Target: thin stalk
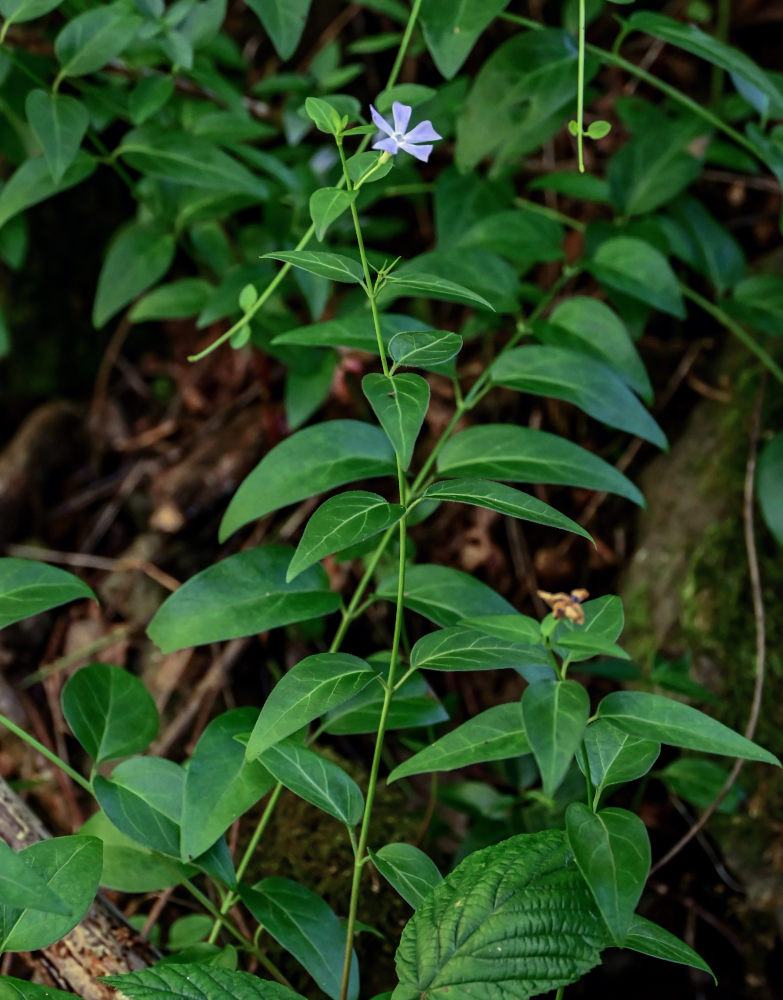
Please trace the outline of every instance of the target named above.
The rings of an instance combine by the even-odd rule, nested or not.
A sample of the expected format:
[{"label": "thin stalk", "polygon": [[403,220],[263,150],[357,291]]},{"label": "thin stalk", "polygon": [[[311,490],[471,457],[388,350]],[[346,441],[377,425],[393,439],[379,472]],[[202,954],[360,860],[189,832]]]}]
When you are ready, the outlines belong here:
[{"label": "thin stalk", "polygon": [[586,229],[586,224],[552,208],[521,197],[514,198],[514,205],[522,210],[527,211],[552,220],[567,226],[579,232],[584,232]]},{"label": "thin stalk", "polygon": [[409,18],[391,71],[387,83],[387,89],[393,86],[396,82],[404,60],[420,10],[422,4],[422,0],[414,0]]},{"label": "thin stalk", "polygon": [[0,714],[0,723],[40,753],[53,764],[59,768],[91,795],[94,794],[91,784],[82,776],[56,754],[4,715]]},{"label": "thin stalk", "polygon": [[585,44],[585,0],[579,0],[578,59],[577,129],[578,168],[580,173],[585,173],[583,151],[584,129]]},{"label": "thin stalk", "polygon": [[[714,34],[717,40],[724,43],[728,42],[731,17],[731,0],[718,0],[717,7],[717,15]],[[710,104],[714,107],[719,103],[722,97],[725,72],[722,67],[713,64],[711,73],[710,90]]]}]

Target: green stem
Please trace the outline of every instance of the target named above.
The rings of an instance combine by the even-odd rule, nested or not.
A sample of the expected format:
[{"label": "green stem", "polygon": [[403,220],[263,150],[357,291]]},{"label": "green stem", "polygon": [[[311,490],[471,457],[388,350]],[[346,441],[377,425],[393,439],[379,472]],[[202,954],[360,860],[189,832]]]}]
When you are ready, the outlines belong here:
[{"label": "green stem", "polygon": [[[715,29],[715,36],[717,40],[724,43],[728,42],[731,17],[731,0],[718,0],[717,7],[717,15]],[[724,72],[722,67],[713,64],[711,73],[710,90],[710,103],[713,108],[718,105],[723,94]]]},{"label": "green stem", "polygon": [[556,997],[555,1000],[563,1000],[564,991],[565,987],[564,986],[560,986],[557,991]]},{"label": "green stem", "polygon": [[52,763],[59,768],[91,795],[94,795],[92,787],[86,779],[52,751],[5,716],[0,713],[0,723],[36,750]]},{"label": "green stem", "polygon": [[580,173],[585,173],[583,151],[584,125],[585,45],[585,0],[579,0],[578,58],[577,129],[578,168]]},{"label": "green stem", "polygon": [[586,224],[552,208],[522,197],[518,197],[514,199],[514,205],[519,209],[530,212],[568,226],[578,232],[583,232],[587,229]]},{"label": "green stem", "polygon": [[408,49],[414,28],[417,21],[422,3],[422,0],[414,0],[405,30],[391,71],[387,82],[386,89],[391,88],[395,84],[402,66],[403,61]]}]

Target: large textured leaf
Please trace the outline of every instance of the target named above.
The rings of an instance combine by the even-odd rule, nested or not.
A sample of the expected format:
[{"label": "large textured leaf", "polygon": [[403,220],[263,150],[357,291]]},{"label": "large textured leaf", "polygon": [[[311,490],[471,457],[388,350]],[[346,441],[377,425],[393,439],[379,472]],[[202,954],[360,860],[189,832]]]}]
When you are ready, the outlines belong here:
[{"label": "large textured leaf", "polygon": [[101,327],[122,308],[153,285],[165,275],[173,260],[175,249],[175,240],[172,234],[161,231],[157,226],[136,223],[132,223],[120,231],[112,241],[102,266],[98,281],[92,316],[93,324],[96,328]]},{"label": "large textured leaf", "polygon": [[7,907],[24,907],[62,915],[70,916],[70,907],[49,887],[44,879],[31,867],[25,861],[22,855],[11,849],[4,841],[0,841],[0,898]]},{"label": "large textured leaf", "polygon": [[184,784],[181,819],[180,853],[183,860],[192,860],[207,851],[238,817],[242,816],[272,788],[274,781],[263,765],[252,759],[246,759],[245,748],[235,737],[250,731],[257,715],[253,708],[240,708],[223,713],[209,723],[199,739],[189,761]]},{"label": "large textured leaf", "polygon": [[362,388],[375,414],[393,446],[403,469],[408,469],[416,442],[428,408],[430,392],[428,382],[416,373],[405,373],[389,376],[372,372],[362,379]]},{"label": "large textured leaf", "polygon": [[278,260],[313,274],[336,281],[347,283],[362,283],[364,276],[362,265],[357,261],[343,255],[321,251],[312,251],[303,250],[299,251],[270,252],[262,256]]},{"label": "large textured leaf", "polygon": [[290,583],[286,583],[285,576],[293,551],[288,547],[274,545],[240,552],[213,565],[189,580],[163,603],[148,626],[148,635],[165,652],[216,641],[250,635],[283,625],[319,617],[335,610],[339,605],[339,595],[330,592],[328,578],[321,566],[311,566]]},{"label": "large textured leaf", "polygon": [[326,556],[371,537],[399,521],[406,511],[400,504],[391,504],[377,494],[364,491],[350,491],[327,499],[313,514],[308,521],[299,544],[287,570],[286,581],[292,580],[302,571]]},{"label": "large textured leaf", "polygon": [[232,499],[221,523],[220,540],[224,540],[243,525],[276,509],[356,480],[394,474],[396,470],[394,453],[385,433],[379,428],[370,424],[352,420],[336,420],[315,425],[296,432],[269,451],[243,482]]},{"label": "large textured leaf", "polygon": [[575,981],[600,962],[600,951],[611,942],[590,893],[574,863],[562,831],[547,831],[520,835],[470,855],[425,898],[405,928],[395,959],[400,982],[392,994],[393,1000],[496,1000],[501,996],[510,1000],[524,1000]]},{"label": "large textured leaf", "polygon": [[415,846],[404,843],[391,843],[381,848],[376,852],[369,850],[370,857],[380,873],[415,910],[429,892],[442,881],[442,877],[435,863],[423,852]]},{"label": "large textured leaf", "polygon": [[30,906],[19,909],[0,903],[0,951],[31,951],[45,947],[67,934],[82,918],[95,897],[101,872],[101,842],[94,837],[75,835],[40,841],[18,853],[22,859],[66,905],[67,914],[45,913]]},{"label": "large textured leaf", "polygon": [[32,983],[28,980],[22,980],[8,976],[3,976],[0,985],[2,1000],[80,1000],[74,994],[49,987]]},{"label": "large textured leaf", "polygon": [[595,792],[595,803],[599,801],[602,792],[608,787],[634,780],[646,774],[658,758],[660,751],[660,743],[629,734],[604,719],[597,719],[587,727],[584,736],[584,749],[577,752],[577,761],[583,773],[588,773]]},{"label": "large textured leaf", "polygon": [[91,175],[97,167],[97,160],[83,152],[79,152],[74,161],[67,169],[59,181],[54,181],[45,157],[41,156],[26,160],[22,163],[5,183],[0,191],[0,227],[26,209],[56,194],[80,183]]},{"label": "large textured leaf", "polygon": [[0,628],[71,601],[83,598],[96,599],[92,590],[76,576],[64,570],[37,561],[3,557],[0,561]]},{"label": "large textured leaf", "polygon": [[[461,619],[467,616],[514,613],[514,608],[494,590],[471,575],[445,566],[421,564],[412,567],[405,573],[404,602],[407,607],[427,617],[438,625],[445,626],[455,625]],[[382,580],[378,587],[377,596],[389,600],[397,600],[397,576],[396,572]]]},{"label": "large textured leaf", "polygon": [[424,368],[441,365],[451,360],[461,349],[463,341],[459,335],[445,331],[420,332],[406,331],[397,334],[389,341],[388,350],[396,366],[417,367]]},{"label": "large textured leaf", "polygon": [[110,780],[99,775],[94,778],[93,785],[95,796],[109,820],[124,834],[140,845],[174,858],[180,858],[180,824],[185,776],[184,770],[172,761],[156,757],[134,757],[119,764],[112,773]]},{"label": "large textured leaf", "polygon": [[448,771],[473,764],[506,759],[530,753],[531,749],[525,730],[520,702],[493,706],[466,722],[417,753],[393,769],[387,780],[391,782],[408,775],[438,771]]},{"label": "large textured leaf", "polygon": [[465,503],[490,509],[510,516],[576,533],[592,541],[590,534],[574,521],[547,504],[534,497],[506,485],[483,479],[472,478],[451,480],[432,484],[424,492],[423,496],[427,498]]},{"label": "large textured leaf", "polygon": [[120,54],[133,40],[143,20],[122,2],[103,5],[80,14],[68,21],[55,40],[55,53],[61,65],[63,76],[79,76],[95,72]]},{"label": "large textured leaf", "polygon": [[490,367],[491,378],[494,383],[525,392],[557,398],[573,403],[590,415],[606,424],[639,436],[661,447],[666,447],[666,439],[658,424],[623,382],[605,365],[576,351],[550,346],[529,345],[507,351],[500,355]]},{"label": "large textured leaf", "polygon": [[429,0],[422,7],[421,19],[427,46],[440,73],[447,79],[451,79],[463,64],[481,33],[508,4],[508,0]]},{"label": "large textured leaf", "polygon": [[358,694],[379,675],[366,661],[347,653],[324,653],[310,656],[298,662],[280,679],[267,698],[255,723],[246,750],[248,759],[254,758],[267,749]]},{"label": "large textured leaf", "polygon": [[62,708],[65,719],[74,734],[96,765],[102,761],[120,758],[143,752],[158,732],[159,721],[158,712],[154,701],[141,681],[125,670],[104,663],[95,663],[78,670],[67,682],[62,693]]},{"label": "large textured leaf", "polygon": [[280,58],[286,61],[294,54],[304,29],[312,0],[247,0],[247,5],[260,19]]},{"label": "large textured leaf", "polygon": [[717,984],[717,980],[708,964],[689,946],[661,927],[639,915],[634,915],[624,943],[625,948],[660,959],[697,968],[710,974]]},{"label": "large textured leaf", "polygon": [[571,680],[561,681],[544,680],[528,686],[522,695],[522,714],[525,730],[541,774],[544,794],[550,799],[562,781],[574,755],[582,740],[590,709],[589,698],[581,684]]},{"label": "large textured leaf", "polygon": [[103,981],[109,984],[130,1000],[302,1000],[301,996],[281,984],[263,979],[249,973],[198,963],[182,964],[167,963],[122,975],[101,977]]},{"label": "large textured leaf", "polygon": [[771,753],[698,710],[673,699],[652,693],[635,691],[618,691],[605,696],[600,703],[596,714],[635,736],[689,749],[769,763],[780,766],[780,762]]},{"label": "large textured leaf", "polygon": [[651,855],[649,838],[643,821],[633,813],[625,809],[609,808],[596,813],[581,802],[571,802],[566,811],[566,827],[568,840],[580,870],[592,892],[615,944],[622,946],[630,928],[634,910],[639,900],[650,869]]},{"label": "large textured leaf", "polygon": [[28,94],[25,103],[25,111],[31,127],[42,149],[54,181],[58,184],[76,156],[89,124],[89,114],[85,106],[75,98],[60,94],[52,94],[36,88]]},{"label": "large textured leaf", "polygon": [[609,239],[600,245],[592,260],[585,265],[600,282],[621,293],[631,296],[648,305],[681,319],[685,317],[685,308],[676,278],[667,260],[661,252],[643,240],[633,237],[620,236]]},{"label": "large textured leaf", "polygon": [[[333,1000],[339,1000],[346,941],[345,927],[324,900],[307,888],[285,878],[273,877],[262,880],[250,889],[242,889],[241,896],[253,915],[278,942],[300,962],[322,990]],[[358,965],[354,954],[352,961],[347,1000],[356,1000],[359,988]]]},{"label": "large textured leaf", "polygon": [[471,476],[521,482],[569,485],[615,493],[643,506],[642,494],[626,477],[597,456],[557,435],[529,428],[498,424],[488,424],[462,431],[449,440],[439,454],[437,464],[439,473],[452,477]]},{"label": "large textured leaf", "polygon": [[364,809],[364,800],[361,791],[355,781],[336,763],[289,739],[268,747],[258,756],[261,762],[277,780],[296,795],[349,826],[354,826],[361,820]]},{"label": "large textured leaf", "polygon": [[525,662],[530,653],[530,645],[513,639],[499,638],[470,627],[459,625],[431,633],[416,642],[411,651],[411,666],[418,669],[449,671],[504,669],[516,669]]}]

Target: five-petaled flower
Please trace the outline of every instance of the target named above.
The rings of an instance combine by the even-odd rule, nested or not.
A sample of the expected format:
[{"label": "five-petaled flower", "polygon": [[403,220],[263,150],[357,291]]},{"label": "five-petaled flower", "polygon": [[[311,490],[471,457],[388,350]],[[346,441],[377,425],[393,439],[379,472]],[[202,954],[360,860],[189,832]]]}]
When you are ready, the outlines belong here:
[{"label": "five-petaled flower", "polygon": [[401,150],[411,154],[420,161],[427,162],[433,149],[432,142],[442,138],[434,129],[429,119],[417,125],[410,131],[406,132],[411,117],[412,107],[394,101],[392,107],[394,123],[392,127],[371,104],[370,109],[373,122],[388,138],[377,138],[372,147],[394,155]]}]

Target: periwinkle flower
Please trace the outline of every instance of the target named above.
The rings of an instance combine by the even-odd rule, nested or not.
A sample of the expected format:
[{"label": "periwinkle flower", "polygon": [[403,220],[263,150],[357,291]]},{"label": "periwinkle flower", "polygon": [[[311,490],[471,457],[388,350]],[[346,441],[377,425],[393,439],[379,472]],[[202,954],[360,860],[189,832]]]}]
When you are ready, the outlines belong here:
[{"label": "periwinkle flower", "polygon": [[396,101],[392,106],[394,125],[390,125],[371,104],[370,109],[373,122],[388,138],[377,138],[372,147],[393,155],[401,150],[411,154],[420,161],[427,162],[433,149],[432,142],[442,138],[434,129],[429,120],[423,121],[406,133],[413,108]]}]

